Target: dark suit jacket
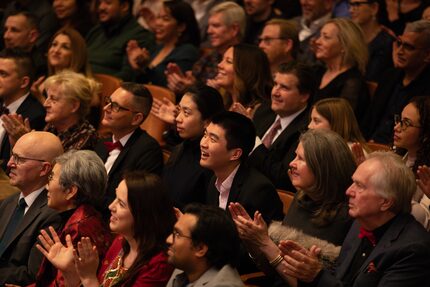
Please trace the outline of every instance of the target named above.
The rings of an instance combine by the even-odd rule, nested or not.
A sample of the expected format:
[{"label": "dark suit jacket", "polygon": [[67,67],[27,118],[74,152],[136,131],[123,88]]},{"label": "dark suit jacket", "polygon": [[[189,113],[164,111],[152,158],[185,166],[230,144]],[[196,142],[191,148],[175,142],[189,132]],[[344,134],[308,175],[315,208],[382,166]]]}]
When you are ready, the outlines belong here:
[{"label": "dark suit jacket", "polygon": [[[430,267],[430,234],[409,214],[399,214],[394,220],[375,247],[359,270],[353,286],[358,287],[386,286],[390,287],[394,286],[398,287],[411,286],[429,286],[430,278],[429,265]],[[336,270],[336,276],[331,275],[328,271],[323,271],[318,282],[318,286],[343,286],[342,279],[348,270],[355,253],[362,239],[358,239],[359,229],[359,225],[356,220],[352,226],[342,246],[341,252],[338,259],[338,266]],[[375,268],[371,270],[368,269],[370,263],[373,263]]]},{"label": "dark suit jacket", "polygon": [[[295,150],[296,150],[301,132],[306,129],[309,119],[308,108],[301,113],[287,126],[273,143],[269,149],[268,149],[262,144],[255,149],[251,154],[248,160],[250,166],[254,167],[270,179],[277,189],[295,191],[295,189],[292,185],[287,172],[289,168],[289,164],[295,157]],[[268,106],[262,106],[256,113],[254,117],[254,122],[257,131],[257,135],[262,138],[277,116]]]},{"label": "dark suit jacket", "polygon": [[[162,171],[163,164],[162,151],[157,141],[145,132],[138,128],[133,133],[120,153],[113,165],[108,175],[108,183],[106,195],[105,207],[107,207],[115,197],[115,190],[122,179],[124,171],[142,170],[160,175]],[[103,143],[107,141],[112,141],[112,138],[101,140],[96,144],[95,151],[105,163],[109,155],[108,151]]]},{"label": "dark suit jacket", "polygon": [[[266,222],[270,222],[270,220],[275,219],[279,220],[283,218],[282,210],[283,206],[273,184],[263,175],[254,169],[248,167],[244,164],[241,164],[233,180],[227,203],[227,207],[230,202],[240,202],[252,218],[256,210],[261,212]],[[207,195],[207,204],[215,206],[219,206],[219,193],[215,185],[216,176],[213,176],[209,185]]]},{"label": "dark suit jacket", "polygon": [[[40,230],[52,226],[57,229],[61,222],[61,219],[57,212],[47,206],[46,190],[44,190],[36,199],[24,216],[13,236],[7,244],[6,250],[0,260],[0,286],[4,286],[5,283],[12,283],[17,285],[26,286],[34,281],[38,270],[43,258],[43,256],[40,251],[36,249],[35,245],[37,241],[37,237],[40,233]],[[16,206],[20,193],[11,196],[4,200],[0,206],[0,238],[3,237],[5,229]]]},{"label": "dark suit jacket", "polygon": [[[23,102],[19,107],[15,113],[22,115],[23,119],[28,118],[30,122],[30,128],[37,130],[42,130],[45,125],[45,110],[41,103],[37,100],[30,94]],[[7,163],[10,157],[10,145],[9,140],[7,134],[6,134],[2,141],[1,148],[0,152],[1,160],[3,160],[2,167],[5,172],[7,167]]]}]

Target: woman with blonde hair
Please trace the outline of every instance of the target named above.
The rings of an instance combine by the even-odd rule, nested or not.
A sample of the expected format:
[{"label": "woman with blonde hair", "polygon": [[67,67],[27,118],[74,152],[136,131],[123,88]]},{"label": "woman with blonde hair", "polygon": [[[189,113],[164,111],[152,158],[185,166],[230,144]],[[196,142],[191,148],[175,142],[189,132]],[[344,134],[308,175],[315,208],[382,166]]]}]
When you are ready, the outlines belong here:
[{"label": "woman with blonde hair", "polygon": [[364,75],[368,59],[368,51],[362,30],[359,26],[350,20],[343,18],[337,18],[329,21],[322,27],[320,35],[315,44],[315,57],[326,65],[326,69],[322,75],[319,87],[315,96],[315,100],[318,100],[330,97],[338,97],[347,99],[350,102],[359,123],[363,117],[369,102],[369,94],[367,85],[364,79]]}]

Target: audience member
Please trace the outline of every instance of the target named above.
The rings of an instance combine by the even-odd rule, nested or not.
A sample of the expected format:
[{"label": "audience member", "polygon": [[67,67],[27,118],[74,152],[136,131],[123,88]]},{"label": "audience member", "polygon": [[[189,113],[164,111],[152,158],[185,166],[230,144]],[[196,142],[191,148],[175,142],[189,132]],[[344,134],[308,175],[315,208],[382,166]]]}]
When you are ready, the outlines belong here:
[{"label": "audience member", "polygon": [[399,114],[413,96],[420,95],[430,95],[430,69],[428,64],[430,61],[430,22],[425,20],[420,20],[407,25],[403,34],[397,38],[393,45],[393,61],[396,69],[392,69],[386,72],[379,83],[371,104],[364,124],[362,128],[366,137],[379,143],[389,144],[393,137],[394,115]]},{"label": "audience member", "polygon": [[294,189],[289,179],[286,175],[289,168],[289,164],[294,158],[300,134],[306,127],[308,123],[308,104],[316,87],[316,83],[313,71],[310,67],[303,64],[299,64],[295,62],[281,65],[274,79],[275,84],[272,90],[271,101],[271,105],[263,104],[256,112],[253,120],[256,128],[258,137],[256,143],[255,148],[250,156],[249,164],[261,172],[270,179],[276,188],[293,191]]},{"label": "audience member", "polygon": [[257,171],[247,166],[246,160],[253,147],[255,139],[255,130],[251,120],[244,116],[234,112],[223,112],[213,117],[206,129],[200,144],[201,152],[201,157],[200,162],[201,166],[209,169],[214,172],[214,176],[209,184],[207,195],[206,203],[210,205],[217,206],[223,209],[227,208],[230,202],[238,202],[242,204],[249,214],[254,214],[255,211],[259,210],[267,222],[273,219],[278,219],[282,217],[282,204],[274,186],[267,178]]},{"label": "audience member", "polygon": [[51,225],[57,228],[61,221],[59,214],[47,206],[47,192],[45,188],[52,168],[52,160],[63,153],[61,143],[57,137],[47,132],[30,132],[19,139],[11,153],[11,158],[8,163],[10,183],[21,191],[5,199],[0,206],[0,239],[0,285],[4,287],[6,283],[24,286],[35,281],[36,274],[43,257],[37,250],[35,245],[39,231]]},{"label": "audience member", "polygon": [[175,63],[181,70],[186,71],[191,70],[193,64],[197,61],[199,53],[197,47],[199,47],[200,37],[198,26],[193,10],[189,4],[180,0],[173,0],[169,1],[165,1],[155,21],[155,38],[158,44],[152,54],[145,48],[140,48],[136,40],[129,42],[127,46],[128,61],[133,69],[140,72],[141,76],[143,82],[149,82],[156,85],[163,86],[167,85],[165,73],[169,63]]},{"label": "audience member", "polygon": [[428,1],[424,0],[407,0],[399,3],[392,1],[385,0],[386,9],[387,13],[387,19],[385,25],[393,31],[396,35],[400,35],[404,30],[407,24],[408,23],[416,21],[420,19],[425,8],[429,5]]},{"label": "audience member", "polygon": [[75,29],[80,33],[82,37],[85,37],[94,24],[92,20],[93,20],[90,10],[90,5],[88,1],[82,0],[52,0],[52,7],[59,22],[63,28],[71,28]]},{"label": "audience member", "polygon": [[273,19],[266,22],[259,38],[259,48],[265,52],[269,61],[272,74],[273,75],[277,72],[280,64],[290,62],[296,59],[299,44],[297,27],[294,22],[282,19]]},{"label": "audience member", "polygon": [[162,7],[164,1],[160,0],[147,0],[143,1],[139,0],[134,0],[133,2],[132,13],[136,19],[139,24],[146,29],[150,31],[154,31],[155,29],[154,25],[156,15],[158,15]]},{"label": "audience member", "polygon": [[282,274],[284,267],[279,256],[280,251],[276,244],[281,240],[293,239],[308,247],[318,243],[322,249],[322,256],[327,266],[334,266],[342,243],[352,223],[347,213],[347,206],[345,202],[345,190],[351,183],[351,177],[356,167],[354,159],[348,147],[341,137],[332,131],[310,130],[301,136],[296,152],[296,157],[290,164],[289,176],[297,191],[292,203],[282,223],[272,223],[268,231],[266,223],[263,219],[260,212],[253,214],[247,213],[239,203],[230,204],[229,209],[239,231],[240,236],[251,253],[269,275],[273,269]]},{"label": "audience member", "polygon": [[207,28],[208,28],[209,11],[214,7],[219,4],[225,2],[224,0],[205,0],[201,1],[189,0],[185,0],[185,2],[189,3],[193,9],[195,14],[196,19],[198,23],[200,32],[200,37],[202,44],[202,45],[206,47],[209,43],[208,42]]},{"label": "audience member", "polygon": [[38,249],[45,255],[48,260],[62,272],[67,286],[76,286],[81,285],[85,287],[94,286],[145,286],[152,287],[165,286],[171,276],[173,269],[167,262],[166,247],[165,240],[173,228],[175,217],[173,207],[162,187],[161,181],[157,176],[143,172],[126,173],[116,190],[116,197],[109,207],[111,214],[109,226],[112,232],[118,234],[103,260],[99,263],[97,249],[88,237],[83,237],[74,250],[69,234],[66,238],[66,247],[60,240],[54,229],[50,229],[52,236],[42,230],[41,239],[43,247],[38,244]]},{"label": "audience member", "polygon": [[318,100],[330,97],[338,97],[348,99],[359,123],[361,123],[370,101],[368,88],[364,78],[365,69],[367,64],[368,56],[368,50],[365,42],[363,33],[358,25],[350,20],[343,18],[337,18],[328,21],[321,30],[321,34],[315,43],[316,48],[315,51],[316,58],[322,61],[325,65],[325,70],[321,78],[320,84],[315,96],[315,100]]},{"label": "audience member", "polygon": [[236,287],[243,286],[243,282],[235,268],[239,260],[239,253],[240,241],[233,222],[220,208],[195,204],[190,204],[185,208],[185,212],[178,220],[173,229],[172,234],[166,239],[169,245],[168,254],[168,261],[176,268],[166,287],[186,286],[191,283],[194,286],[227,286]]},{"label": "audience member", "polygon": [[207,53],[203,53],[199,60],[195,63],[191,71],[183,71],[179,69],[177,65],[173,63],[169,65],[166,75],[168,83],[168,87],[177,94],[183,94],[186,88],[190,87],[197,82],[201,82],[206,83],[206,81],[215,77],[217,73],[217,66],[226,50],[230,47],[239,43],[243,38],[245,31],[245,13],[242,7],[235,3],[230,1],[226,1],[215,6],[209,11],[208,27],[207,32],[211,46],[213,50]]},{"label": "audience member", "polygon": [[302,14],[300,17],[294,18],[297,22],[299,29],[299,35],[300,47],[298,56],[298,60],[302,62],[309,63],[315,63],[314,48],[314,40],[318,37],[320,30],[327,20],[331,19],[331,14],[334,4],[334,0],[301,0],[300,2]]},{"label": "audience member", "polygon": [[411,206],[410,202],[416,190],[415,178],[412,172],[402,161],[400,157],[388,152],[376,152],[371,154],[369,158],[359,166],[353,176],[353,183],[346,192],[349,199],[349,214],[355,220],[342,246],[335,274],[322,267],[317,258],[320,248],[314,245],[309,250],[292,241],[281,242],[281,248],[284,268],[283,272],[290,282],[298,280],[321,286],[385,286],[389,285],[406,286],[425,286],[429,280],[429,274],[427,270],[430,263],[430,238],[428,233],[410,214]]},{"label": "audience member", "polygon": [[281,11],[273,8],[274,0],[244,0],[243,2],[245,11],[247,16],[246,29],[244,40],[245,43],[257,45],[258,43],[258,39],[267,21],[268,21],[274,18],[280,18],[284,15],[281,15]]},{"label": "audience member", "polygon": [[[407,151],[403,158],[407,166],[411,168],[417,176],[418,166],[430,165],[430,97],[414,97],[405,107],[400,115],[395,116],[394,137],[394,146],[398,152]],[[429,211],[430,200],[419,188],[413,197],[412,206],[412,214],[428,231],[430,228],[430,209]]]},{"label": "audience member", "polygon": [[[100,213],[95,209],[103,200],[107,179],[107,175],[102,160],[92,151],[78,151],[72,150],[56,158],[54,162],[55,164],[48,179],[49,181],[47,185],[48,195],[48,207],[59,211],[63,221],[63,225],[59,234],[59,239],[64,242],[68,234],[72,243],[75,248],[82,237],[88,237],[97,248],[100,258],[103,258],[111,242],[111,235],[107,226],[102,220]],[[62,275],[48,260],[44,259],[39,269],[34,286],[64,286],[64,279]]]},{"label": "audience member", "polygon": [[101,123],[113,133],[112,137],[107,139],[100,139],[95,148],[96,152],[104,162],[108,175],[108,182],[104,205],[106,207],[115,198],[115,190],[120,182],[125,171],[141,170],[161,174],[163,163],[162,153],[159,145],[154,138],[149,135],[138,126],[145,120],[151,108],[152,102],[152,97],[149,91],[144,85],[124,82],[108,99],[104,109],[104,117]]},{"label": "audience member", "polygon": [[[46,112],[45,120],[47,124],[44,130],[53,133],[59,137],[65,151],[73,149],[93,149],[97,141],[97,134],[95,129],[86,119],[87,114],[89,113],[90,103],[94,93],[98,93],[99,84],[96,82],[80,74],[66,70],[61,72],[48,78],[44,83],[47,95],[44,105]],[[15,141],[23,134],[30,131],[30,127],[24,122],[22,118],[11,115],[4,115],[2,118],[5,129],[9,133],[9,138]]]},{"label": "audience member", "polygon": [[24,119],[32,129],[41,130],[45,125],[45,111],[42,105],[29,93],[31,84],[34,79],[34,73],[31,58],[27,55],[19,51],[6,49],[0,53],[0,106],[2,110],[0,113],[0,152],[3,170],[6,171],[6,166],[10,156],[11,146],[7,129],[7,119],[6,114],[19,115]]},{"label": "audience member", "polygon": [[213,173],[209,170],[200,166],[200,159],[201,155],[200,146],[200,141],[212,117],[218,113],[224,110],[222,98],[218,91],[205,85],[197,85],[188,89],[182,98],[178,106],[178,113],[175,118],[173,117],[177,132],[184,141],[175,147],[163,171],[163,179],[167,187],[168,192],[176,207],[182,209],[187,203],[198,202],[204,203],[206,198],[206,191]]},{"label": "audience member", "polygon": [[218,65],[218,72],[216,77],[212,80],[208,80],[208,84],[218,89],[225,89],[224,100],[225,107],[231,107],[232,110],[246,114],[251,118],[255,111],[261,103],[267,100],[273,85],[273,81],[270,69],[270,65],[267,57],[265,53],[257,47],[249,44],[237,44],[230,48],[225,52],[222,60]]},{"label": "audience member", "polygon": [[99,73],[108,74],[120,78],[125,81],[131,80],[133,76],[133,72],[128,62],[126,50],[127,44],[131,39],[137,39],[139,46],[144,47],[151,51],[154,46],[154,42],[153,35],[148,31],[142,28],[131,14],[131,0],[99,0],[97,10],[99,23],[89,31],[86,37],[90,63],[94,73]]},{"label": "audience member", "polygon": [[367,81],[379,82],[384,72],[385,71],[393,66],[392,55],[392,44],[395,39],[392,32],[380,24],[381,14],[386,13],[383,5],[379,4],[386,0],[372,0],[367,2],[355,1],[349,1],[349,8],[352,20],[359,25],[363,32],[365,40],[368,45],[369,57],[365,73],[365,77]]},{"label": "audience member", "polygon": [[429,6],[425,8],[422,15],[422,19],[425,20],[430,20],[430,6]]},{"label": "audience member", "polygon": [[29,53],[35,67],[35,72],[38,77],[46,73],[46,58],[43,51],[35,45],[40,36],[40,32],[37,17],[28,12],[13,12],[5,19],[3,37],[5,48],[10,49],[19,49]]}]

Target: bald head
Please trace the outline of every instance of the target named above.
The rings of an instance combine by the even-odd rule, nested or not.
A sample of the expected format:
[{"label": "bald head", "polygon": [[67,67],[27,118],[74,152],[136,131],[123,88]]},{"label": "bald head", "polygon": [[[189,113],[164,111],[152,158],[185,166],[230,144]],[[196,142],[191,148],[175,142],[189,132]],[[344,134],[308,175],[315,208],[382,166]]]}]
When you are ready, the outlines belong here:
[{"label": "bald head", "polygon": [[41,131],[33,131],[22,136],[16,143],[15,147],[24,147],[27,153],[28,157],[42,159],[48,162],[52,162],[56,157],[64,153],[62,145],[60,139],[52,133]]}]

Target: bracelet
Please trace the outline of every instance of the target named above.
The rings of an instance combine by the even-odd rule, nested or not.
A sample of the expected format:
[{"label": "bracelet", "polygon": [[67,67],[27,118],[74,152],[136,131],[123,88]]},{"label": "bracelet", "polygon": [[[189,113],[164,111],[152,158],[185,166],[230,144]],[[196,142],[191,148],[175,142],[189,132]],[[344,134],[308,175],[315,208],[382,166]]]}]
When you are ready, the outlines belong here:
[{"label": "bracelet", "polygon": [[274,268],[275,268],[284,260],[283,256],[279,255],[276,257],[271,261],[268,263]]}]

